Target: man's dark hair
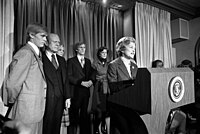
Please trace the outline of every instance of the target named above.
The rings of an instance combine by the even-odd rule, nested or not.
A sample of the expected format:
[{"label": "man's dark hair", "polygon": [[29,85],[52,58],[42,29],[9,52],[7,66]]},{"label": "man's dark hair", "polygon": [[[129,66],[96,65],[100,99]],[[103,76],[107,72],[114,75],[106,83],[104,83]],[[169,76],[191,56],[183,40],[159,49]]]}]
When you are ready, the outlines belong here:
[{"label": "man's dark hair", "polygon": [[187,60],[183,60],[181,63],[182,68],[183,67],[187,67],[192,68],[193,66],[192,67],[192,62],[191,61],[186,59]]},{"label": "man's dark hair", "polygon": [[80,45],[85,44],[84,42],[77,42],[74,46],[74,51],[77,55],[77,51],[76,51]]},{"label": "man's dark hair", "polygon": [[152,68],[157,68],[158,63],[162,63],[163,65],[163,61],[159,60],[156,60],[152,62]]}]

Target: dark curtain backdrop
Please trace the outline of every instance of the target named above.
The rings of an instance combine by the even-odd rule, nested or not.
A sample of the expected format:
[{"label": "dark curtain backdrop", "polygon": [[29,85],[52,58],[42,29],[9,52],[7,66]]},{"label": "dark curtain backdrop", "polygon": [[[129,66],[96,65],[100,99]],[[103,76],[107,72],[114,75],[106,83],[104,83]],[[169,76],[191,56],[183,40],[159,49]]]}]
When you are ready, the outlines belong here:
[{"label": "dark curtain backdrop", "polygon": [[60,37],[61,41],[65,48],[65,57],[66,59],[74,55],[73,49],[73,45],[78,42],[82,41],[86,43],[86,57],[90,58],[93,62],[96,56],[96,50],[101,46],[105,46],[109,48],[110,52],[110,59],[115,58],[115,45],[118,39],[122,37],[123,33],[123,13],[117,10],[113,9],[109,9],[101,6],[100,4],[86,3],[79,0],[15,0],[15,23],[14,21],[15,27],[14,37],[15,50],[17,50],[21,45],[25,44],[25,35],[24,35],[27,25],[32,22],[38,22],[48,27],[49,32],[57,33]]}]

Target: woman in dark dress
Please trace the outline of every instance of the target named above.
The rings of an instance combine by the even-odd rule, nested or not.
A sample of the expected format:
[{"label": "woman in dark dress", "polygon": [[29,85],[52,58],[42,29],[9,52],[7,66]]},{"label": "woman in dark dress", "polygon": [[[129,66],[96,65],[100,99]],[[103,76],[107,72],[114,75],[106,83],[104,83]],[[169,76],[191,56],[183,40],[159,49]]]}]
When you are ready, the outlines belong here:
[{"label": "woman in dark dress", "polygon": [[93,98],[92,109],[95,113],[95,118],[94,129],[95,133],[104,133],[102,132],[103,130],[106,134],[104,126],[106,126],[106,128],[107,134],[109,134],[109,118],[106,106],[107,99],[107,95],[109,92],[109,90],[107,80],[107,72],[108,64],[107,60],[108,50],[106,47],[100,47],[97,52],[97,57],[98,59],[95,63],[94,61],[93,67],[96,72],[96,82],[95,84]]}]

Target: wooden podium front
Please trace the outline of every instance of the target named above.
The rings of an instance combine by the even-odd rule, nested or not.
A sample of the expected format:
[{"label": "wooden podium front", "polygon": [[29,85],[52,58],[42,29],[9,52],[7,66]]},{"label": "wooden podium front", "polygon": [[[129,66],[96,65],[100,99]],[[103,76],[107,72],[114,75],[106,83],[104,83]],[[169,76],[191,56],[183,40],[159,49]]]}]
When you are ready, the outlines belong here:
[{"label": "wooden podium front", "polygon": [[[165,132],[166,121],[169,113],[171,109],[185,105],[191,103],[195,102],[194,95],[194,74],[192,70],[188,68],[139,68],[137,74],[136,80],[135,81],[135,85],[119,91],[119,92],[115,93],[108,98],[109,101],[131,108],[143,114],[141,116],[147,127],[149,134],[164,134]],[[172,79],[176,77],[180,77],[182,81],[184,86],[184,91],[180,100],[174,100],[171,96],[170,84],[173,83]]]}]

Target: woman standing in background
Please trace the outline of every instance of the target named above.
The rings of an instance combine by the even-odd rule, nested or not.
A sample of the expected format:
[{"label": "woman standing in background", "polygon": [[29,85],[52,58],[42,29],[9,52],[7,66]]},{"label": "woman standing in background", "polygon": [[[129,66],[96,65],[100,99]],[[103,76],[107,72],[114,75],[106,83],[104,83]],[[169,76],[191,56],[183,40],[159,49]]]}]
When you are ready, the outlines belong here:
[{"label": "woman standing in background", "polygon": [[[107,80],[107,72],[108,64],[107,60],[108,50],[106,47],[100,47],[97,52],[97,56],[98,60],[93,64],[93,67],[96,73],[96,82],[95,84],[93,97],[92,108],[95,112],[95,120],[94,129],[95,133],[102,133],[102,131],[105,133],[109,134],[109,125],[110,119],[108,115],[107,108],[107,104],[106,106],[107,100],[107,95],[109,92],[109,90]],[[107,130],[103,129],[106,124],[106,126]]]}]

